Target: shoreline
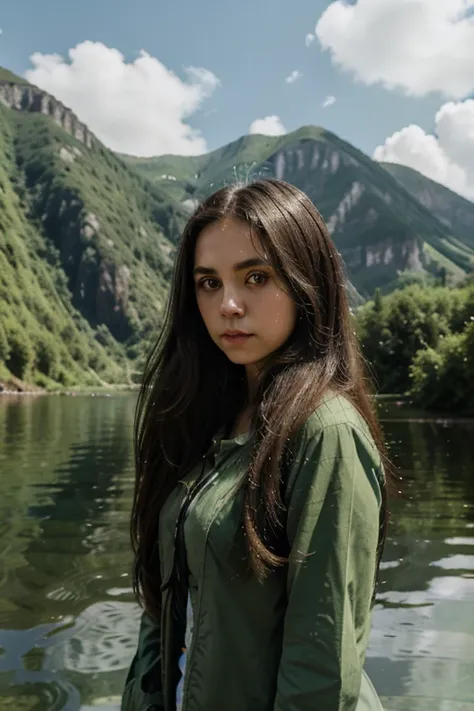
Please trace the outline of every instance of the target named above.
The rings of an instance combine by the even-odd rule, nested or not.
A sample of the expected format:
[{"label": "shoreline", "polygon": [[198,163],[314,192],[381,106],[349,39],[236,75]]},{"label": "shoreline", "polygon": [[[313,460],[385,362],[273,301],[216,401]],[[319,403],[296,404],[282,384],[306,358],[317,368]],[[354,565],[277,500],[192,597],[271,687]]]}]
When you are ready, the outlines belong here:
[{"label": "shoreline", "polygon": [[[82,386],[58,388],[49,390],[21,381],[14,377],[7,379],[0,379],[0,397],[12,398],[30,396],[58,396],[75,397],[79,396],[102,397],[109,397],[114,395],[139,392],[140,384],[128,383],[100,385],[96,387],[92,386]],[[375,400],[380,404],[392,405],[403,411],[407,407],[413,410],[413,416],[409,419],[414,422],[430,422],[447,425],[454,422],[469,423],[474,422],[474,415],[469,413],[457,414],[433,410],[425,410],[418,405],[414,404],[409,396],[405,394],[389,393],[391,394],[375,394]],[[380,416],[380,422],[396,422],[399,418],[388,413]]]},{"label": "shoreline", "polygon": [[93,386],[86,386],[80,385],[61,388],[47,389],[36,386],[20,381],[15,378],[14,380],[0,380],[0,397],[25,396],[50,396],[54,395],[67,396],[88,395],[125,392],[134,392],[139,390],[139,384],[126,384],[128,383]]}]

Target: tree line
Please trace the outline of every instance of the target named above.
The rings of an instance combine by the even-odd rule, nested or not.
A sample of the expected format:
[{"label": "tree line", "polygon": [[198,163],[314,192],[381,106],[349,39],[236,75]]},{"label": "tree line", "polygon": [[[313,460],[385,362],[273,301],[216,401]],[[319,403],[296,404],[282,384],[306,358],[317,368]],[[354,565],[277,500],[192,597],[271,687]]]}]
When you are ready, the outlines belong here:
[{"label": "tree line", "polygon": [[363,353],[375,378],[378,392],[382,394],[396,393],[410,396],[416,404],[424,408],[457,415],[474,415],[474,281],[459,288],[413,284],[384,296],[380,289],[376,290],[374,298],[357,309],[355,315],[357,331],[361,342]]}]

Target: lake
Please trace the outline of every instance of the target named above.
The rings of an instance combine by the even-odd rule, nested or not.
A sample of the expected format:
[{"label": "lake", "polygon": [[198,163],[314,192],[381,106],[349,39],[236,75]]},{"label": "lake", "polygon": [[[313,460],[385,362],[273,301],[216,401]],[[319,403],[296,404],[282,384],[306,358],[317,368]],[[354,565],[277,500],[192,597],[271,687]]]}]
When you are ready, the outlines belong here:
[{"label": "lake", "polygon": [[[118,709],[125,675],[136,645],[139,613],[131,592],[128,522],[133,486],[132,427],[135,396],[128,394],[101,396],[0,396],[0,711],[110,711]],[[474,422],[444,420],[388,404],[380,404],[381,417],[393,458],[403,474],[402,495],[392,503],[392,523],[386,548],[366,668],[388,711],[474,711]]]}]

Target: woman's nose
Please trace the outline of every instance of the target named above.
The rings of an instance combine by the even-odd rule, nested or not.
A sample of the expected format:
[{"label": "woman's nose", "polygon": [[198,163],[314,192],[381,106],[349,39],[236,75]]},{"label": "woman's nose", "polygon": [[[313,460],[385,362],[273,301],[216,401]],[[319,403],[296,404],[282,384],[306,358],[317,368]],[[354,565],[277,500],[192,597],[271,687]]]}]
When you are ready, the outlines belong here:
[{"label": "woman's nose", "polygon": [[222,315],[228,318],[234,316],[242,316],[245,310],[244,305],[241,299],[234,293],[229,292],[225,292],[222,299],[220,310]]}]

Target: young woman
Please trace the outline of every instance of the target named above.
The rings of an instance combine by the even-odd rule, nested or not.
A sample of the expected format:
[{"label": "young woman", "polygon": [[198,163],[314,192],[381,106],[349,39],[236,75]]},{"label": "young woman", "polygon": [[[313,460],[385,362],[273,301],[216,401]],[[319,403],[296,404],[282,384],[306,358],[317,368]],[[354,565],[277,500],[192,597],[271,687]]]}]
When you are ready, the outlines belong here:
[{"label": "young woman", "polygon": [[136,483],[132,519],[132,537],[135,554],[134,588],[144,606],[137,650],[126,681],[121,709],[128,711],[371,711],[382,707],[363,669],[377,570],[385,534],[386,489],[382,463],[383,448],[348,307],[341,260],[321,216],[304,193],[284,182],[265,180],[245,186],[224,187],[206,200],[191,218],[180,242],[163,333],[147,364],[136,419]]}]

